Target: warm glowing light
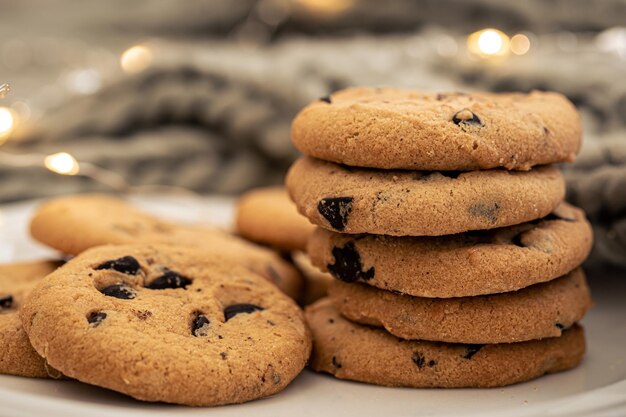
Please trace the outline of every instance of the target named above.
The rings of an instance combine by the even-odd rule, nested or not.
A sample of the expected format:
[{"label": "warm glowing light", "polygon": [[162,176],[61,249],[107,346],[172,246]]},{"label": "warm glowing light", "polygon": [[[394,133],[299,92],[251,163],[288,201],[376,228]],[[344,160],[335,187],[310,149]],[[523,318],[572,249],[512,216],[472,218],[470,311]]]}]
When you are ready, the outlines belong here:
[{"label": "warm glowing light", "polygon": [[496,29],[486,29],[472,33],[468,38],[467,43],[469,51],[482,56],[503,56],[509,53],[509,37],[501,31]]},{"label": "warm glowing light", "polygon": [[516,34],[511,38],[510,43],[510,48],[513,53],[517,55],[523,55],[527,53],[530,49],[531,44],[529,39],[526,35],[522,34]]},{"label": "warm glowing light", "polygon": [[71,71],[65,75],[65,84],[68,89],[73,92],[86,95],[91,94],[97,91],[101,88],[102,82],[100,74],[94,68],[87,68],[83,69],[79,69]]},{"label": "warm glowing light", "polygon": [[80,169],[78,161],[71,155],[65,152],[61,152],[46,156],[44,163],[45,167],[51,171],[63,175],[75,175],[79,173]]},{"label": "warm glowing light", "polygon": [[296,0],[297,4],[302,6],[311,12],[322,14],[333,15],[343,13],[353,5],[355,0]]},{"label": "warm glowing light", "polygon": [[122,55],[120,59],[120,64],[123,70],[128,73],[137,73],[143,71],[151,65],[153,58],[151,50],[145,46],[137,45],[126,50]]},{"label": "warm glowing light", "polygon": [[5,107],[0,107],[0,139],[5,138],[11,133],[15,126],[16,122],[16,116],[14,112],[10,109]]},{"label": "warm glowing light", "polygon": [[10,91],[10,87],[9,84],[1,84],[0,87],[0,98],[3,98],[7,96]]}]

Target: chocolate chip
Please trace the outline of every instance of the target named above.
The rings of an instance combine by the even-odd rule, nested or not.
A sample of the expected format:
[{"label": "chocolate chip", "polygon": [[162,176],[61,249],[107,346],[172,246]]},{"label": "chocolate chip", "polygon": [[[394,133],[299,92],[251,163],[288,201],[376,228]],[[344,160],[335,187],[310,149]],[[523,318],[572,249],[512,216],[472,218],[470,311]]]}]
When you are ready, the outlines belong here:
[{"label": "chocolate chip", "polygon": [[478,116],[468,109],[464,109],[454,114],[452,121],[457,125],[465,125],[484,126],[481,120]]},{"label": "chocolate chip", "polygon": [[470,214],[477,217],[481,217],[487,220],[491,223],[495,223],[497,221],[500,207],[498,203],[477,203],[471,206],[470,206],[468,210]]},{"label": "chocolate chip", "polygon": [[91,312],[87,318],[87,321],[94,327],[98,326],[107,316],[107,313],[103,312]]},{"label": "chocolate chip", "polygon": [[565,328],[566,326],[560,323],[556,323],[555,326],[560,330],[566,329]]},{"label": "chocolate chip", "polygon": [[326,198],[319,201],[318,206],[318,211],[330,224],[336,230],[342,231],[346,226],[351,209],[353,198],[351,197],[338,197],[334,198]]},{"label": "chocolate chip", "polygon": [[194,319],[192,323],[191,332],[193,336],[198,337],[202,336],[206,336],[207,334],[208,327],[210,323],[209,319],[203,314],[198,314]]},{"label": "chocolate chip", "polygon": [[138,261],[132,256],[126,256],[121,258],[105,262],[94,268],[97,270],[105,270],[112,269],[119,272],[126,274],[132,275],[136,275],[140,269],[140,265]]},{"label": "chocolate chip", "polygon": [[107,287],[99,291],[104,294],[104,295],[117,298],[124,299],[133,299],[136,297],[135,293],[132,288],[124,284],[115,284]]},{"label": "chocolate chip", "polygon": [[331,361],[332,361],[333,366],[339,369],[340,368],[342,368],[342,364],[339,362],[335,356],[333,356]]},{"label": "chocolate chip", "polygon": [[185,288],[193,282],[191,280],[173,271],[167,271],[161,276],[157,278],[148,284],[146,288],[155,290]]},{"label": "chocolate chip", "polygon": [[261,311],[265,308],[255,305],[251,304],[234,304],[229,306],[224,309],[224,317],[226,322],[238,314],[244,313],[248,314],[257,311]]},{"label": "chocolate chip", "polygon": [[0,297],[0,309],[8,309],[12,307],[13,303],[14,300],[12,295],[7,295]]},{"label": "chocolate chip", "polygon": [[222,360],[226,360],[227,356],[227,352],[220,352],[220,357],[221,355]]},{"label": "chocolate chip", "polygon": [[467,345],[466,348],[466,352],[463,356],[464,359],[470,359],[479,351],[485,346],[483,345],[478,344],[474,344],[472,345]]},{"label": "chocolate chip", "polygon": [[329,104],[331,104],[332,103],[331,98],[330,96],[324,96],[319,99],[320,101],[325,102]]},{"label": "chocolate chip", "polygon": [[328,271],[335,277],[346,282],[354,282],[360,279],[364,280],[368,280],[374,277],[375,271],[374,267],[370,267],[366,272],[362,270],[363,266],[361,262],[360,256],[355,247],[354,242],[347,242],[344,247],[333,247],[332,252],[334,259],[334,264],[328,264],[327,267]]},{"label": "chocolate chip", "polygon": [[414,352],[412,356],[412,361],[417,365],[419,369],[422,369],[424,367],[425,363],[425,359],[423,355],[419,352]]},{"label": "chocolate chip", "polygon": [[431,367],[435,367],[433,366],[437,365],[437,361],[433,360],[431,360],[428,362],[428,366]]}]

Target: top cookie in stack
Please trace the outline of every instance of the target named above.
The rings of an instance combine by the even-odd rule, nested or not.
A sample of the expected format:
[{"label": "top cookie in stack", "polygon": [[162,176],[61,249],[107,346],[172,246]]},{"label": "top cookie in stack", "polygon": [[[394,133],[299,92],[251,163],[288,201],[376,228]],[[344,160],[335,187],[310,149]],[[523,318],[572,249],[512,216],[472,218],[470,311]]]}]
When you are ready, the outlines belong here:
[{"label": "top cookie in stack", "polygon": [[[312,367],[345,378],[387,385],[456,387],[465,386],[501,386],[573,367],[582,359],[585,335],[577,324],[590,305],[590,295],[580,266],[592,245],[592,231],[582,211],[563,202],[566,188],[561,172],[551,164],[573,161],[581,145],[581,121],[572,103],[557,93],[501,94],[477,93],[428,94],[389,88],[356,88],[345,90],[310,104],[297,115],[292,126],[292,140],[306,156],[295,162],[287,176],[287,188],[299,211],[319,227],[309,239],[308,251],[314,264],[339,280],[330,287],[330,298],[307,308],[307,316],[316,340]],[[375,360],[368,356],[363,344],[368,352],[377,351]]]}]

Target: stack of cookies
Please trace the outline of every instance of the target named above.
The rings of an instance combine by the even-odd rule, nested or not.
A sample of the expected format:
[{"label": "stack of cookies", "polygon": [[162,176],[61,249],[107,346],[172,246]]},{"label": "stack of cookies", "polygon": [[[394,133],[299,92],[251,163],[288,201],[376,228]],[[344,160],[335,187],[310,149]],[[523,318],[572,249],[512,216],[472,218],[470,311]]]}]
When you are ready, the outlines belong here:
[{"label": "stack of cookies", "polygon": [[563,202],[566,188],[561,172],[551,164],[573,161],[580,147],[581,133],[579,118],[574,106],[560,94],[541,92],[525,94],[429,94],[393,89],[356,88],[342,91],[310,104],[294,119],[291,136],[296,147],[306,155],[294,163],[286,179],[287,188],[299,211],[319,227],[309,238],[308,251],[314,265],[336,277],[327,297],[307,308],[306,315],[314,337],[313,368],[343,378],[384,385],[422,387],[484,387],[503,386],[574,367],[582,360],[586,344],[582,328],[577,324],[592,303],[581,266],[592,246],[592,231],[582,211]]}]

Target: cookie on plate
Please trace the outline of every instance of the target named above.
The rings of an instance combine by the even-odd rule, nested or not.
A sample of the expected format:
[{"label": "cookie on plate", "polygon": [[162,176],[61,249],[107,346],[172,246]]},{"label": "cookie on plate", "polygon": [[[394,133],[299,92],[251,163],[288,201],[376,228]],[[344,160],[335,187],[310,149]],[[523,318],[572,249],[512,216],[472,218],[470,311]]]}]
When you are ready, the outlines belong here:
[{"label": "cookie on plate", "polygon": [[62,375],[47,364],[43,358],[33,349],[24,330],[18,313],[25,299],[37,282],[61,265],[61,261],[35,261],[0,265],[0,374],[5,374],[29,377],[47,377],[58,378]]},{"label": "cookie on plate", "polygon": [[304,154],[326,160],[354,166],[388,169],[433,170],[478,170],[502,167],[507,169],[528,170],[533,166],[561,162],[573,162],[581,144],[581,126],[579,116],[573,104],[565,97],[556,93],[534,91],[528,94],[460,93],[427,93],[391,88],[350,88],[308,105],[294,118],[291,134],[294,145]]},{"label": "cookie on plate", "polygon": [[307,240],[314,227],[305,217],[299,214],[295,206],[289,197],[284,187],[270,187],[255,189],[250,191],[241,196],[237,204],[236,217],[236,227],[238,234],[247,239],[274,247],[280,250],[288,251],[295,250],[305,250]]},{"label": "cookie on plate", "polygon": [[56,369],[80,381],[121,392],[141,400],[203,406],[244,402],[274,394],[286,387],[302,370],[310,354],[311,340],[302,312],[292,300],[260,276],[240,266],[209,255],[203,251],[175,246],[142,244],[98,247],[84,252],[44,279],[33,291],[21,310],[22,323],[34,348]]},{"label": "cookie on plate", "polygon": [[555,167],[539,167],[527,172],[498,170],[459,172],[434,172],[386,171],[348,167],[316,159],[304,157],[296,161],[290,169],[286,181],[288,191],[299,211],[313,223],[327,229],[351,234],[358,233],[384,234],[398,236],[428,236],[452,234],[473,230],[491,229],[525,222],[545,216],[558,206],[565,194],[565,184],[562,174]]},{"label": "cookie on plate", "polygon": [[327,298],[307,307],[305,314],[314,337],[314,347],[311,365],[314,370],[332,374],[339,378],[389,386],[426,387],[492,387],[503,386],[529,380],[545,374],[566,370],[579,365],[585,351],[585,340],[583,330],[578,324],[567,330],[559,337],[516,343],[482,345],[402,340],[384,331],[348,321],[337,312]]},{"label": "cookie on plate", "polygon": [[373,235],[348,235],[317,229],[311,236],[308,251],[314,265],[346,282],[363,282],[379,288],[416,296],[441,298],[470,296],[512,291],[564,275],[583,262],[591,250],[593,238],[592,229],[581,209],[563,203],[546,217],[528,223],[499,229],[437,237],[396,237]]},{"label": "cookie on plate", "polygon": [[330,285],[329,296],[336,309],[347,319],[363,324],[384,327],[388,332],[403,339],[476,344],[510,343],[561,336],[562,332],[581,319],[592,304],[591,295],[582,269],[578,268],[567,275],[546,283],[538,284],[513,292],[472,297],[448,298],[428,298],[408,296],[377,289],[364,284],[348,284],[336,280]]},{"label": "cookie on plate", "polygon": [[277,254],[269,249],[258,246],[222,231],[204,226],[177,224],[163,220],[139,210],[120,199],[105,195],[93,194],[86,194],[54,198],[41,205],[36,212],[31,222],[30,228],[32,236],[39,241],[64,253],[76,255],[92,247],[109,244],[126,244],[144,242],[173,244],[201,248],[208,253],[239,261],[243,265],[264,276],[293,298],[298,298],[302,289],[302,278],[296,269]]}]

